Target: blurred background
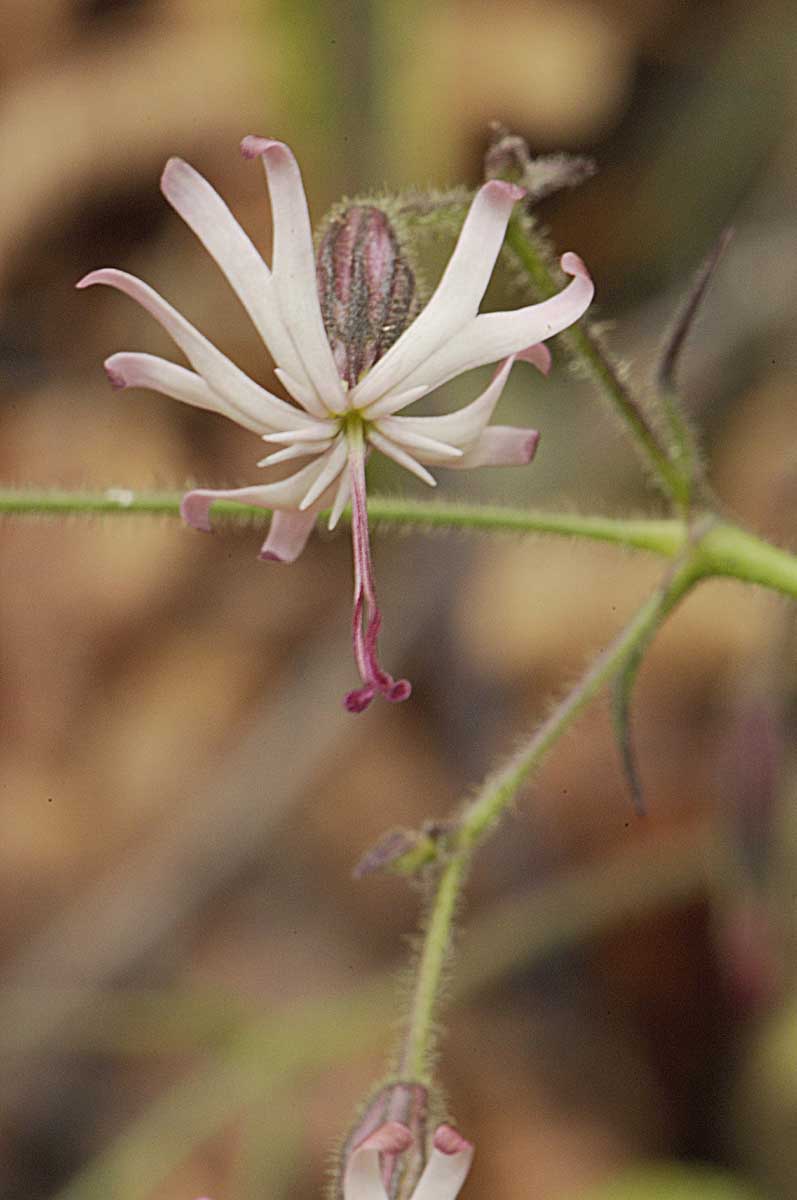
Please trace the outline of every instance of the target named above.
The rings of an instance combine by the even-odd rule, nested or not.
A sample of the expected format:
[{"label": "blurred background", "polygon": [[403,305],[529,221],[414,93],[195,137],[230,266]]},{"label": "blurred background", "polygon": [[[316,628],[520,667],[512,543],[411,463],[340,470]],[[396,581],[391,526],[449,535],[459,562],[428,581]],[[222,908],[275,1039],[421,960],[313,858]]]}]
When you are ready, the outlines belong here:
[{"label": "blurred background", "polygon": [[[7,520],[0,527],[0,821],[0,1194],[7,1200],[257,1200],[320,1194],[332,1145],[382,1068],[398,1014],[394,993],[420,897],[395,877],[351,881],[352,866],[385,828],[444,815],[533,724],[657,583],[663,565],[607,547],[560,541],[376,535],[375,554],[385,618],[385,663],[415,683],[411,703],[347,716],[339,698],[354,682],[349,643],[350,547],[347,535],[317,536],[290,570],[258,563],[259,529],[196,535],[171,519]],[[0,479],[6,486],[167,488],[251,484],[259,444],[232,424],[144,392],[111,393],[100,363],[120,348],[173,354],[159,328],[127,299],[102,288],[78,296],[72,285],[91,268],[114,264],[147,278],[254,377],[268,382],[270,363],[224,279],[157,191],[164,159],[178,153],[209,177],[265,252],[271,235],[262,174],[236,152],[244,133],[284,138],[300,159],[315,220],[343,193],[479,182],[489,120],[503,120],[539,153],[564,150],[595,156],[600,174],[540,208],[560,248],[580,251],[598,283],[597,317],[643,384],[690,275],[728,221],[736,227],[680,372],[724,505],[761,534],[793,546],[797,481],[794,308],[797,294],[795,6],[788,0],[440,0],[339,0],[0,0]],[[478,862],[470,889],[440,1068],[454,1118],[479,1148],[466,1196],[521,1200],[789,1200],[797,1194],[797,1000],[792,962],[797,780],[794,616],[786,601],[728,582],[705,585],[666,626],[641,672],[633,719],[649,815],[633,815],[603,704],[596,704],[558,748]],[[441,478],[442,494],[557,509],[657,513],[659,502],[599,397],[558,359],[549,381],[516,367],[498,419],[539,427],[543,441],[532,469]],[[415,494],[412,478],[375,465],[373,488]],[[446,407],[477,395],[477,375],[447,387]],[[491,303],[519,302],[499,275]]]}]

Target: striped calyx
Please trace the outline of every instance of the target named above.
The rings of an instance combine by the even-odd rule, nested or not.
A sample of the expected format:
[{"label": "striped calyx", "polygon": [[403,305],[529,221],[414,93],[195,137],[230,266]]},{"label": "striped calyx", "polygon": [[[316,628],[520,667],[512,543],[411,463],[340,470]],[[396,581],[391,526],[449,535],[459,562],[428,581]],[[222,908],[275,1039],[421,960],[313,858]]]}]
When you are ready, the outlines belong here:
[{"label": "striped calyx", "polygon": [[340,377],[352,388],[369,369],[386,353],[417,315],[418,307],[414,274],[401,249],[395,230],[384,212],[372,205],[352,205],[330,218],[322,237],[317,252],[317,283],[323,321]]}]

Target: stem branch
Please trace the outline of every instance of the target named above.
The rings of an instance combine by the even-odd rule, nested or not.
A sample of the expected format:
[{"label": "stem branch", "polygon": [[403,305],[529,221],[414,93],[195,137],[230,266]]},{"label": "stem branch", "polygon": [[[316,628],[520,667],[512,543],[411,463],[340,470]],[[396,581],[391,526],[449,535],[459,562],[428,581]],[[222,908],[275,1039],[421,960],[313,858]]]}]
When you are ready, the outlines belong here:
[{"label": "stem branch", "polygon": [[457,906],[473,855],[497,825],[523,783],[555,743],[592,700],[601,687],[617,673],[638,647],[646,644],[669,613],[704,574],[699,542],[671,571],[657,592],[646,602],[612,644],[604,650],[551,715],[494,776],[489,777],[477,795],[463,810],[450,854],[441,869],[430,904],[407,1025],[402,1060],[402,1078],[428,1082],[436,1038],[436,1014],[452,942]]}]

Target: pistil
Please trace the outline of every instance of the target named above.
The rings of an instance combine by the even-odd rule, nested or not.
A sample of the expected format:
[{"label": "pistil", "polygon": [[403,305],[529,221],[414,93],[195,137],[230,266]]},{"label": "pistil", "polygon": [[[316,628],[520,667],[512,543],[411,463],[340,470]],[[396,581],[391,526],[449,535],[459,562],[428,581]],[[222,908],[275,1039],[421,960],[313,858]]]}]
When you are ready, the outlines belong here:
[{"label": "pistil", "polygon": [[354,572],[353,641],[354,657],[364,686],[348,693],[343,703],[349,712],[363,712],[379,692],[394,704],[409,698],[412,685],[405,679],[396,680],[379,664],[377,644],[381,623],[381,613],[377,603],[370,550],[365,479],[365,450],[364,423],[359,413],[350,413],[346,419],[345,429],[349,450],[349,466],[352,502],[352,537]]}]

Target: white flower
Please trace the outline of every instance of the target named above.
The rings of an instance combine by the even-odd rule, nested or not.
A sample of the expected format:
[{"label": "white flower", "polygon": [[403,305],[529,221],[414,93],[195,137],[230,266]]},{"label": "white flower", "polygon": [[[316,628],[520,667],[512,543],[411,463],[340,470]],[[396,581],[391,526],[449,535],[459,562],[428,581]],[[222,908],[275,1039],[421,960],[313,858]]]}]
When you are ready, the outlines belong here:
[{"label": "white flower", "polygon": [[[298,165],[290,149],[278,141],[249,136],[241,143],[244,157],[262,159],[269,187],[274,227],[272,266],[270,270],[215,190],[185,161],[170,159],[162,176],[162,192],[215,259],[250,316],[276,365],[275,374],[295,403],[288,402],[255,383],[146,283],[111,267],[91,272],[77,285],[106,284],[125,292],[150,312],[170,334],[194,370],[148,354],[124,352],[112,355],[104,364],[114,387],[145,386],[188,404],[220,413],[255,433],[274,448],[258,465],[300,460],[299,469],[277,481],[233,490],[194,490],[185,496],[181,512],[191,526],[208,530],[212,501],[222,498],[274,510],[261,559],[292,563],[303,549],[319,511],[330,506],[330,529],[351,501],[355,582],[353,641],[362,686],[345,697],[350,711],[362,711],[377,692],[396,702],[410,695],[410,683],[392,678],[378,663],[376,643],[380,624],[370,557],[365,486],[365,460],[372,450],[383,453],[432,486],[436,483],[428,468],[528,464],[539,440],[535,430],[488,425],[515,358],[525,358],[546,372],[551,359],[542,342],[578,320],[591,302],[594,287],[581,260],[572,252],[562,257],[562,268],[575,278],[561,293],[541,303],[507,312],[477,313],[500,250],[513,204],[525,193],[519,187],[493,179],[477,191],[441,281],[420,315],[356,378],[347,378],[338,345],[333,353],[320,306],[310,218]],[[501,363],[488,389],[466,407],[442,417],[408,417],[396,414],[465,370],[496,361]]]},{"label": "white flower", "polygon": [[[343,1189],[345,1200],[388,1200],[383,1178],[381,1156],[389,1158],[404,1153],[412,1144],[414,1138],[408,1127],[398,1122],[389,1122],[379,1127],[352,1152],[346,1164]],[[434,1134],[431,1153],[409,1200],[455,1200],[467,1176],[473,1156],[473,1147],[451,1125],[439,1125]]]}]

